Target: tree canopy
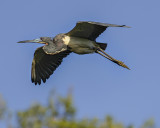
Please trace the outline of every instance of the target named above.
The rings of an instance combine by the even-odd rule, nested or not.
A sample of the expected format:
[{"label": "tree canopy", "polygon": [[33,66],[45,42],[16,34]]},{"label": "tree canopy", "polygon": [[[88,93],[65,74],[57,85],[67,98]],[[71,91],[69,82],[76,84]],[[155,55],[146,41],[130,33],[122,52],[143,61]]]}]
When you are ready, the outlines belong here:
[{"label": "tree canopy", "polygon": [[[5,122],[8,128],[58,128],[136,128],[132,125],[128,126],[125,126],[122,122],[118,122],[114,120],[111,116],[106,116],[104,120],[100,120],[96,118],[88,119],[85,118],[81,119],[76,119],[76,109],[73,103],[73,101],[71,93],[68,93],[67,96],[61,97],[63,96],[54,95],[51,93],[50,97],[49,97],[47,105],[41,105],[40,103],[36,103],[32,105],[27,109],[22,111],[18,111],[15,116],[17,120],[14,124],[14,125],[10,123],[11,118],[7,117],[11,117],[9,112],[7,110],[6,104],[2,97],[0,97],[0,116],[1,120],[6,120],[3,122]],[[154,120],[150,119],[151,120],[146,121],[140,128],[155,128]]]}]

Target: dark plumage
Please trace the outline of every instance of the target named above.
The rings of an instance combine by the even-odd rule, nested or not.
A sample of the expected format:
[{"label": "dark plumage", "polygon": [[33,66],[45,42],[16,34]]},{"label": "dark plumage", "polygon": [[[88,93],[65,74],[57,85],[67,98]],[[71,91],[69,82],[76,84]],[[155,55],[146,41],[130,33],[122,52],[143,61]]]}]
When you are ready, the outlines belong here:
[{"label": "dark plumage", "polygon": [[76,37],[85,38],[90,40],[95,41],[95,40],[99,35],[105,31],[107,27],[125,27],[129,28],[128,26],[124,25],[118,25],[105,23],[93,22],[89,22],[79,21],[81,22],[77,22],[76,26],[69,32],[67,34],[68,36],[72,36]]},{"label": "dark plumage", "polygon": [[76,26],[69,32],[63,34],[59,34],[53,38],[49,37],[41,37],[40,39],[28,40],[17,42],[19,43],[23,43],[32,42],[45,44],[44,46],[37,49],[34,54],[34,58],[32,63],[31,78],[32,82],[36,85],[38,82],[39,86],[41,84],[41,80],[45,83],[46,81],[55,70],[61,63],[64,57],[68,55],[72,52],[79,54],[82,54],[97,53],[101,55],[115,63],[125,68],[129,69],[124,63],[113,58],[103,51],[106,49],[107,45],[106,43],[100,43],[96,42],[96,38],[102,33],[106,30],[107,27],[127,27],[129,26],[122,25],[118,25],[102,23],[94,22],[77,22]]},{"label": "dark plumage", "polygon": [[32,82],[35,82],[35,84],[41,84],[41,80],[42,78],[43,82],[46,82],[46,78],[47,80],[50,76],[61,63],[63,59],[64,58],[71,52],[68,50],[64,51],[54,55],[46,54],[43,49],[42,47],[41,47],[37,49],[34,54],[34,58],[32,62],[32,67],[31,74]]}]

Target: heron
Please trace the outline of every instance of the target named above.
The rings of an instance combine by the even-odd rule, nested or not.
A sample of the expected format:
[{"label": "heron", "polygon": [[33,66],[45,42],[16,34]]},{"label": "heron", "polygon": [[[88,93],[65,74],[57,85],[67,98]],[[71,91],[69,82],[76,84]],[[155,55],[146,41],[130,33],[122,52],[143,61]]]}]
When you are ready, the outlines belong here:
[{"label": "heron", "polygon": [[73,29],[67,33],[65,33],[59,34],[54,37],[41,37],[37,39],[21,41],[17,42],[20,43],[29,43],[27,42],[34,43],[39,43],[44,44],[44,46],[37,48],[34,54],[34,57],[32,62],[31,75],[31,80],[35,85],[39,84],[40,85],[42,80],[45,83],[47,79],[51,76],[56,69],[61,63],[63,59],[64,58],[72,52],[80,55],[85,54],[97,53],[101,55],[111,61],[127,69],[130,69],[123,62],[116,59],[115,59],[105,52],[103,51],[107,48],[107,43],[102,43],[96,42],[96,38],[102,33],[109,27],[122,27],[129,28],[129,26],[124,25],[120,25],[104,23],[97,22],[83,21],[79,21]]}]

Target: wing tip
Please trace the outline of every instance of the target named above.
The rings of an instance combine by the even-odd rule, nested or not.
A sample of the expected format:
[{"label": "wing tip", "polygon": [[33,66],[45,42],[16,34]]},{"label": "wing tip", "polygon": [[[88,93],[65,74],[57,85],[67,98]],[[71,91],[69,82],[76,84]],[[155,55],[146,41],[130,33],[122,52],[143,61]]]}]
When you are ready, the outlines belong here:
[{"label": "wing tip", "polygon": [[[90,24],[108,24],[108,25],[112,25],[112,24],[108,24],[108,23],[102,23],[102,22],[94,22],[94,21],[78,21],[77,23],[90,23]],[[130,26],[126,26],[126,25],[116,25],[118,27],[132,28]],[[114,24],[113,24],[114,25]]]},{"label": "wing tip", "polygon": [[[37,84],[40,85],[41,85],[41,80],[39,81],[33,81],[32,79],[32,83],[36,86]],[[44,83],[45,83],[45,82],[44,81]]]}]

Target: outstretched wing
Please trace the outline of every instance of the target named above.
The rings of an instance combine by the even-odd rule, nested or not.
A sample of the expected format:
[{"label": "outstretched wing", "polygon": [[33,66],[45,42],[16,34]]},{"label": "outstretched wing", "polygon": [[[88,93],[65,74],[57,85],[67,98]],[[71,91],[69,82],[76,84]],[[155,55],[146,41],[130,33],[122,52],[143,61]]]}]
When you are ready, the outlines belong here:
[{"label": "outstretched wing", "polygon": [[123,25],[119,25],[104,23],[94,22],[90,22],[80,21],[79,23],[78,21],[76,25],[70,32],[66,33],[66,35],[71,36],[85,38],[90,40],[95,41],[95,40],[101,33],[105,31],[107,27],[126,27],[130,28],[127,26]]},{"label": "outstretched wing", "polygon": [[46,82],[46,78],[47,80],[50,76],[56,69],[61,63],[64,57],[65,57],[71,52],[68,50],[52,55],[46,54],[43,49],[42,47],[41,47],[37,49],[34,54],[34,58],[32,62],[31,77],[32,83],[35,83],[36,86],[38,82],[39,86],[41,84],[41,80],[43,80],[44,84]]}]

